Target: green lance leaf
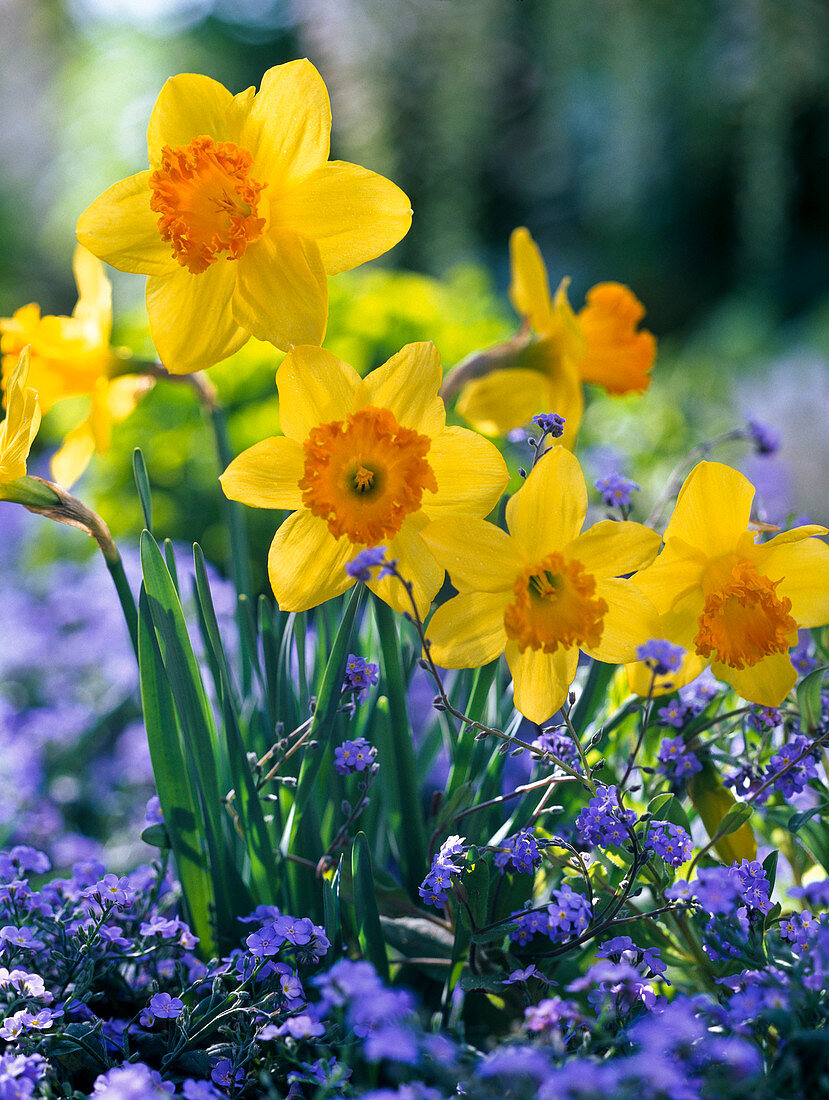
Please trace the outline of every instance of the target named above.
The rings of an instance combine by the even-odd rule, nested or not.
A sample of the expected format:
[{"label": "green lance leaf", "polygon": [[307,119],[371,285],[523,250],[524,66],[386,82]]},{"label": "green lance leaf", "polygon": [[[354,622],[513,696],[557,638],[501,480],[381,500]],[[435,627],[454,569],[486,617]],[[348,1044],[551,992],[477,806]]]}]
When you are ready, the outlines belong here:
[{"label": "green lance leaf", "polygon": [[367,838],[363,832],[359,832],[355,838],[352,850],[352,874],[354,898],[354,907],[358,937],[363,956],[373,964],[378,973],[385,981],[389,980],[388,963],[385,944],[376,900],[370,853]]}]

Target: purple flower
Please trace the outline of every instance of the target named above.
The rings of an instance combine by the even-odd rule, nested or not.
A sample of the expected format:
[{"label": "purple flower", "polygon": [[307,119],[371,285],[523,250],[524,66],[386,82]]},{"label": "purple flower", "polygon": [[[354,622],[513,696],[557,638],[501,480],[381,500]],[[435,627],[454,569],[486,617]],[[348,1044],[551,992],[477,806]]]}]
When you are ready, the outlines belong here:
[{"label": "purple flower", "polygon": [[598,479],[595,483],[595,487],[602,497],[603,501],[607,507],[615,507],[626,508],[630,506],[632,501],[632,493],[638,490],[642,487],[619,473],[612,473],[608,476]]},{"label": "purple flower", "polygon": [[660,770],[671,780],[681,779],[694,774],[702,770],[702,765],[694,753],[685,751],[686,747],[684,740],[680,737],[663,739],[660,745],[657,756],[660,762]]},{"label": "purple flower", "polygon": [[220,1059],[216,1064],[211,1071],[211,1078],[213,1082],[223,1088],[228,1089],[232,1087],[241,1085],[244,1080],[244,1070],[241,1068],[234,1070],[233,1064],[230,1059]]},{"label": "purple flower", "polygon": [[503,980],[503,984],[520,984],[529,981],[532,977],[546,983],[549,981],[537,968],[535,964],[532,964],[523,969],[517,969],[511,972],[507,978]]},{"label": "purple flower", "polygon": [[92,1096],[97,1100],[152,1100],[157,1097],[165,1099],[176,1091],[171,1082],[162,1082],[160,1074],[141,1063],[134,1063],[112,1069],[97,1078],[94,1084]]},{"label": "purple flower", "polygon": [[286,941],[286,936],[276,928],[274,922],[270,921],[265,923],[260,929],[247,937],[246,944],[251,954],[258,959],[276,955],[281,947]]},{"label": "purple flower", "polygon": [[792,649],[789,654],[792,663],[802,677],[817,668],[818,663],[814,655],[814,652],[809,635],[805,632],[801,632],[802,637],[797,646]]},{"label": "purple flower", "polygon": [[153,795],[147,802],[145,810],[145,824],[149,826],[157,824],[163,824],[163,816],[161,811],[160,800],[157,795]]},{"label": "purple flower", "polygon": [[335,748],[335,756],[334,767],[341,775],[368,770],[373,763],[377,752],[376,747],[372,746],[365,738],[360,737],[353,740],[347,740]]},{"label": "purple flower", "polygon": [[9,859],[22,871],[28,871],[38,874],[46,874],[51,868],[51,862],[45,853],[27,845],[16,845],[9,851]]},{"label": "purple flower", "polygon": [[687,717],[687,713],[686,709],[679,699],[674,699],[665,707],[659,709],[657,713],[660,723],[664,725],[671,725],[678,729],[682,727]]},{"label": "purple flower", "polygon": [[664,639],[652,639],[637,648],[637,658],[642,661],[658,676],[678,671],[681,667],[685,652],[683,648],[675,645]]},{"label": "purple flower", "polygon": [[624,810],[620,805],[618,793],[615,786],[605,786],[601,784],[597,786],[596,794],[580,812],[575,823],[576,829],[586,842],[593,847],[619,846],[629,839],[629,830],[637,820],[636,814],[631,810]]},{"label": "purple flower", "polygon": [[678,867],[689,859],[693,852],[693,843],[689,834],[683,827],[669,822],[656,821],[651,823],[645,845],[646,849],[652,850],[671,866]]},{"label": "purple flower", "polygon": [[532,420],[541,430],[543,436],[547,435],[553,438],[559,438],[563,435],[566,419],[558,414],[551,413],[533,415]]},{"label": "purple flower", "polygon": [[765,423],[753,418],[747,418],[746,429],[748,437],[753,443],[757,454],[764,456],[771,456],[779,450],[781,439],[780,434],[776,429]]},{"label": "purple flower", "polygon": [[223,1100],[223,1094],[219,1093],[209,1082],[203,1080],[199,1081],[192,1079],[184,1080],[182,1093],[185,1100]]},{"label": "purple flower", "polygon": [[730,914],[734,912],[740,899],[739,882],[732,873],[731,868],[719,867],[698,868],[697,877],[691,884],[694,896],[702,907],[711,914]]},{"label": "purple flower", "polygon": [[537,1004],[526,1007],[524,1025],[531,1032],[538,1032],[572,1026],[583,1019],[581,1012],[575,1002],[556,997],[544,999]]},{"label": "purple flower", "polygon": [[764,782],[773,777],[772,788],[788,798],[803,791],[806,787],[809,779],[816,778],[818,774],[816,762],[820,752],[808,737],[801,735],[794,735],[789,742],[770,758]]},{"label": "purple flower", "polygon": [[154,1017],[158,1019],[177,1019],[181,1014],[184,1007],[183,1001],[179,998],[171,996],[170,993],[162,992],[153,996],[150,1001],[149,1006],[151,1012]]},{"label": "purple flower", "polygon": [[379,567],[378,579],[382,579],[386,576],[391,575],[396,567],[396,561],[390,561],[386,559],[386,548],[382,547],[365,548],[357,554],[345,567],[346,574],[357,581],[368,582],[372,579],[372,570]]},{"label": "purple flower", "polygon": [[36,937],[34,931],[28,926],[20,926],[8,925],[0,928],[0,946],[11,946],[31,950],[38,950],[45,946],[44,942]]},{"label": "purple flower", "polygon": [[452,875],[461,873],[462,865],[457,858],[465,853],[463,838],[458,835],[452,835],[444,842],[439,851],[433,858],[430,870],[419,888],[420,897],[427,904],[440,909],[445,906],[452,883]]},{"label": "purple flower", "polygon": [[352,692],[357,704],[362,705],[367,701],[369,687],[377,684],[379,669],[377,664],[367,662],[364,658],[350,654],[346,663],[345,676],[343,691]]},{"label": "purple flower", "polygon": [[540,865],[542,857],[531,829],[526,829],[506,838],[500,842],[499,848],[494,857],[495,866],[503,873],[510,870],[532,874],[536,867]]}]

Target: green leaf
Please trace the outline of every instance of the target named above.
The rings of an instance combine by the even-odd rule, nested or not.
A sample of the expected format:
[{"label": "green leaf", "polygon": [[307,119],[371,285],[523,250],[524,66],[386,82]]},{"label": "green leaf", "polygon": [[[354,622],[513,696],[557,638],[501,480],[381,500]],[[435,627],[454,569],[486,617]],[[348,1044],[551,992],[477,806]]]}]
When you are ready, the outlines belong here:
[{"label": "green leaf", "polygon": [[776,849],[771,851],[764,861],[762,865],[769,882],[769,893],[771,894],[775,885],[779,853]]},{"label": "green leaf", "polygon": [[725,837],[737,832],[750,818],[753,812],[753,806],[748,803],[738,803],[729,810],[725,815],[716,831],[716,835],[718,839]]},{"label": "green leaf", "polygon": [[788,831],[792,833],[796,833],[802,829],[814,816],[824,814],[829,808],[829,802],[825,801],[816,806],[799,812],[789,817],[787,824]]},{"label": "green leaf", "polygon": [[364,957],[372,963],[379,974],[385,981],[389,980],[388,962],[375,894],[371,865],[371,858],[367,838],[363,832],[359,832],[355,838],[352,851],[352,872],[354,896],[354,906],[359,943]]},{"label": "green leaf", "polygon": [[460,981],[460,987],[467,992],[488,992],[503,993],[504,987],[504,979],[509,975],[505,972],[501,974],[474,974],[470,972],[463,972]]},{"label": "green leaf", "polygon": [[824,679],[829,668],[822,667],[813,670],[799,684],[796,691],[798,704],[805,733],[812,734],[820,722],[822,707],[821,693]]},{"label": "green leaf", "polygon": [[691,823],[685,810],[677,798],[671,793],[663,793],[652,799],[648,806],[648,811],[655,820],[668,822],[683,827],[690,835],[691,829]]},{"label": "green leaf", "polygon": [[149,845],[163,850],[172,848],[170,837],[164,825],[159,823],[147,826],[140,832],[140,839],[145,843]]},{"label": "green leaf", "polygon": [[133,455],[133,467],[134,477],[144,520],[144,527],[152,533],[152,514],[151,493],[146,466],[143,454],[140,448],[135,448]]},{"label": "green leaf", "polygon": [[200,942],[200,951],[206,959],[217,953],[210,916],[213,900],[213,892],[205,852],[206,845],[199,812],[182,751],[178,723],[172,695],[152,624],[146,592],[142,586],[140,597],[138,635],[141,697],[155,782],[167,833],[175,856],[189,921]]},{"label": "green leaf", "polygon": [[335,950],[341,939],[340,896],[339,890],[343,857],[340,856],[336,870],[330,880],[325,876],[322,881],[323,888],[324,924],[326,935]]}]

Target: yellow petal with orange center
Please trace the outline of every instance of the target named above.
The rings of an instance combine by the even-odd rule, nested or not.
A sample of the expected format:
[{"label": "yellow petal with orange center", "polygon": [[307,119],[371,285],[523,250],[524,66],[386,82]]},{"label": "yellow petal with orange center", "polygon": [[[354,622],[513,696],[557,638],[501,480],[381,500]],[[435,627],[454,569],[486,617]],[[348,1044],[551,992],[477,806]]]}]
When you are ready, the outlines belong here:
[{"label": "yellow petal with orange center", "polygon": [[241,140],[254,154],[257,169],[269,183],[273,202],[327,162],[330,148],[331,113],[328,92],[320,74],[308,60],[304,59],[273,67],[264,74],[243,127]]},{"label": "yellow petal with orange center", "polygon": [[161,163],[163,146],[168,145],[173,147],[185,145],[200,135],[207,135],[218,141],[239,141],[238,127],[234,126],[232,113],[233,95],[220,83],[202,74],[179,74],[168,79],[162,87],[151,114],[148,126],[148,155],[151,166],[156,167]]},{"label": "yellow petal with orange center", "polygon": [[513,598],[505,608],[504,621],[507,636],[516,643],[522,652],[529,648],[552,653],[561,648],[596,648],[602,639],[604,619],[609,605],[599,593],[596,578],[584,569],[581,563],[565,559],[561,553],[556,551],[526,567],[513,583]]},{"label": "yellow petal with orange center", "polygon": [[354,410],[355,396],[362,380],[354,368],[325,349],[313,346],[296,346],[289,351],[276,371],[276,381],[280,403],[280,427],[283,434],[301,443],[305,441],[311,430],[319,424],[342,419]]},{"label": "yellow petal with orange center", "polygon": [[552,324],[552,304],[547,271],[539,249],[526,227],[519,227],[512,232],[510,239],[511,282],[509,289],[509,297],[517,313],[528,320],[532,329],[539,333],[547,332]]},{"label": "yellow petal with orange center", "polygon": [[715,676],[729,684],[746,700],[767,707],[776,707],[780,705],[794,686],[797,679],[797,673],[789,657],[787,652],[779,652],[764,658],[756,664],[742,669],[738,669],[716,661],[712,665],[712,671]]},{"label": "yellow petal with orange center", "polygon": [[[420,533],[426,522],[421,514],[408,516],[397,535],[388,542],[388,557],[397,561],[400,574],[413,585],[413,593],[420,617],[425,618],[433,600],[440,588],[444,578],[444,569],[438,563]],[[411,612],[411,604],[401,583],[396,577],[387,577],[380,580],[375,577],[367,586],[398,613]]]},{"label": "yellow petal with orange center", "polygon": [[721,463],[704,461],[697,464],[686,479],[679,493],[675,509],[664,534],[666,543],[673,536],[704,552],[710,559],[734,551],[738,541],[747,529],[755,489],[744,475]]},{"label": "yellow petal with orange center", "polygon": [[445,407],[438,393],[443,375],[439,352],[431,340],[406,345],[385,363],[365,376],[362,397],[365,404],[389,409],[401,425],[430,436],[435,436],[445,428]]},{"label": "yellow petal with orange center", "polygon": [[489,592],[468,592],[458,596],[439,607],[430,620],[427,636],[431,643],[431,655],[439,666],[449,668],[477,668],[497,658],[504,650],[508,640],[503,623],[506,594]]},{"label": "yellow petal with orange center", "polygon": [[147,280],[146,299],[151,335],[161,362],[171,373],[184,374],[207,368],[234,353],[248,340],[250,334],[237,325],[229,308],[235,285],[233,265],[222,262],[211,266],[203,273],[194,276],[177,264],[175,272],[164,276],[152,276]]},{"label": "yellow petal with orange center", "polygon": [[493,509],[509,483],[509,474],[502,456],[496,447],[476,433],[460,427],[449,427],[432,439],[428,459],[437,480],[437,492],[423,499],[423,509],[431,520],[458,513],[484,518]]},{"label": "yellow petal with orange center", "polygon": [[753,557],[759,571],[767,576],[781,578],[777,592],[780,597],[788,599],[791,605],[791,614],[800,627],[817,627],[829,622],[829,545],[815,538],[809,538],[799,541],[778,542],[780,536],[758,547]]},{"label": "yellow petal with orange center", "polygon": [[606,603],[607,609],[603,616],[600,640],[595,645],[584,644],[580,647],[592,657],[608,663],[621,664],[635,660],[637,647],[658,636],[659,620],[654,608],[643,594],[628,579],[605,579],[598,581],[595,595]]},{"label": "yellow petal with orange center", "polygon": [[271,544],[268,559],[269,578],[279,608],[284,611],[295,612],[307,610],[345,592],[354,582],[345,572],[345,564],[355,556],[355,547],[346,539],[335,540],[325,524],[303,508],[289,516],[277,531]]},{"label": "yellow petal with orange center", "polygon": [[645,391],[650,381],[649,373],[655,360],[656,338],[647,330],[637,331],[637,327],[645,313],[644,306],[625,285],[609,282],[596,285],[587,292],[585,305],[577,316],[586,341],[586,351],[579,370],[584,381],[602,386],[611,394]]},{"label": "yellow petal with orange center", "polygon": [[260,442],[244,451],[232,461],[220,478],[223,491],[228,498],[254,507],[280,509],[296,509],[302,507],[302,494],[298,484],[304,473],[304,453],[301,445],[294,440],[283,437],[271,437]]},{"label": "yellow petal with orange center", "polygon": [[236,292],[233,297],[233,315],[237,323],[259,339],[271,342],[284,351],[297,344],[321,344],[326,332],[328,308],[328,293],[327,282],[317,246],[313,241],[284,230],[272,228],[252,245],[234,266],[238,272]]},{"label": "yellow petal with orange center", "polygon": [[177,269],[178,265],[167,242],[161,236],[157,228],[158,214],[151,209],[150,171],[145,171],[114,184],[94,201],[80,216],[76,229],[77,240],[93,254],[119,270],[149,275],[163,275]]},{"label": "yellow petal with orange center", "polygon": [[354,164],[334,160],[317,169],[272,205],[271,224],[313,239],[317,243],[327,275],[334,275],[347,271],[388,251],[404,237],[410,228],[412,216],[410,201],[400,188],[384,177]]},{"label": "yellow petal with orange center", "polygon": [[565,547],[565,556],[577,559],[591,572],[598,577],[614,577],[633,572],[648,565],[654,560],[661,544],[661,537],[650,528],[636,522],[604,520],[600,522],[581,534]]},{"label": "yellow petal with orange center", "polygon": [[509,531],[531,559],[537,559],[553,551],[561,550],[579,534],[587,512],[587,492],[583,474],[577,459],[565,447],[555,446],[542,457],[518,492],[511,497],[507,505],[506,518]]},{"label": "yellow petal with orange center", "polygon": [[505,654],[514,682],[514,703],[517,710],[530,720],[540,724],[550,719],[566,700],[569,689],[575,677],[578,661],[578,649],[559,649],[552,653],[546,653],[540,650],[527,649],[522,653],[515,642],[508,641]]},{"label": "yellow petal with orange center", "polygon": [[452,516],[432,522],[423,530],[423,537],[442,567],[446,569],[454,586],[462,592],[477,591],[508,593],[510,601],[515,579],[529,563],[517,543],[505,532],[491,523],[465,516]]}]

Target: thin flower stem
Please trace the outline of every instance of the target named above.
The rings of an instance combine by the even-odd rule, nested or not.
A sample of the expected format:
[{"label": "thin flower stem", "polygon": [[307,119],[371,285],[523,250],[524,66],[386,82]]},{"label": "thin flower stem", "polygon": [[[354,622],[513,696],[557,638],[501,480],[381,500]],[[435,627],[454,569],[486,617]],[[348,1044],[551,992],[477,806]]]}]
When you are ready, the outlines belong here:
[{"label": "thin flower stem", "polygon": [[710,440],[701,442],[689,451],[676,465],[666,481],[665,486],[655,503],[649,515],[645,521],[645,526],[654,528],[659,521],[668,502],[678,493],[683,481],[687,470],[698,461],[705,458],[714,448],[730,441],[746,438],[745,429],[733,429],[717,436]]},{"label": "thin flower stem", "polygon": [[640,727],[638,737],[633,750],[630,754],[622,780],[619,786],[620,790],[624,790],[642,746],[648,726],[653,702],[653,693],[656,680],[656,670],[652,674],[647,697],[640,718]]}]

